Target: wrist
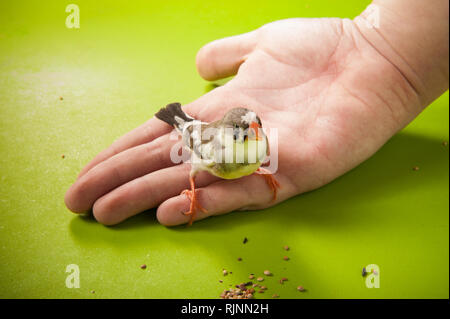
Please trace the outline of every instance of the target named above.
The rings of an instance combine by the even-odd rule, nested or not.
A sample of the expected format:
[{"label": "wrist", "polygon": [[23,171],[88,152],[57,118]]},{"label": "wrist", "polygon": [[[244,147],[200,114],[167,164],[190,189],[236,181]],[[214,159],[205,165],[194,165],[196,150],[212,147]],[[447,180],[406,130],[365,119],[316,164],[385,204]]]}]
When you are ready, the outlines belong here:
[{"label": "wrist", "polygon": [[396,68],[402,76],[413,96],[416,95],[419,102],[419,112],[448,89],[448,0],[435,1],[432,6],[422,0],[375,0],[363,13],[354,19],[355,24],[364,38],[371,44],[374,49]]}]

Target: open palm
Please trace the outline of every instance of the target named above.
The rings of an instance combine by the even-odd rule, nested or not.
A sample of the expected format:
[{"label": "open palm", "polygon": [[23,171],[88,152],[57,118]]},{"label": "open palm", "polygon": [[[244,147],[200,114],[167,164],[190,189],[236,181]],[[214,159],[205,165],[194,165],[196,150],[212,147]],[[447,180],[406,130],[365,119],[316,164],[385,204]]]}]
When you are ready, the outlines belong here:
[{"label": "open palm", "polygon": [[[262,120],[264,128],[278,129],[278,167],[275,176],[281,185],[276,202],[272,202],[271,190],[261,177],[254,175],[234,180],[221,180],[206,173],[200,174],[197,179],[199,202],[209,213],[198,212],[197,219],[238,210],[264,208],[306,191],[320,187],[351,169],[369,157],[395,133],[417,115],[419,109],[405,103],[409,91],[408,84],[399,71],[373,48],[364,38],[352,20],[330,19],[289,19],[271,23],[249,33],[212,42],[201,49],[197,57],[197,66],[200,73],[207,81],[238,74],[230,81],[182,108],[189,114],[203,121],[218,120],[230,108],[241,106],[254,110]],[[170,149],[176,142],[170,136],[171,127],[153,117],[144,124],[122,137],[101,153],[85,167],[66,195],[66,204],[73,212],[85,212],[92,208],[94,215],[99,222],[109,225],[115,224],[150,208],[158,206],[157,217],[163,225],[175,225],[188,222],[189,217],[181,214],[189,210],[189,199],[179,193],[188,187],[189,164],[174,164],[170,158]]]}]

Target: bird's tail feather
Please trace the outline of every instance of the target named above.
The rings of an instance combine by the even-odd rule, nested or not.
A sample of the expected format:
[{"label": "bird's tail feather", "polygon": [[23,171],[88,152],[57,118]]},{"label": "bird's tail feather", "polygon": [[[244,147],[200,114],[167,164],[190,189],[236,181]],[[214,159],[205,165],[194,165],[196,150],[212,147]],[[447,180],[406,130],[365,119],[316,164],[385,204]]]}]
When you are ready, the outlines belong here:
[{"label": "bird's tail feather", "polygon": [[184,112],[181,108],[181,103],[172,103],[161,109],[154,115],[159,119],[173,126],[178,129],[179,129],[183,126],[185,122],[192,121],[194,120]]}]

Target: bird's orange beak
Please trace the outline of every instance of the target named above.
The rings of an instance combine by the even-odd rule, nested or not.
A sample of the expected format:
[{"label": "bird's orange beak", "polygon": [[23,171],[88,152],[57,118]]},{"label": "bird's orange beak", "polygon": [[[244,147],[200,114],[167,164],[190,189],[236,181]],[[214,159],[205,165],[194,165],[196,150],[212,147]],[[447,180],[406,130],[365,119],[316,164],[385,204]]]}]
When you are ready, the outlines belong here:
[{"label": "bird's orange beak", "polygon": [[261,128],[261,124],[260,126],[257,122],[253,122],[250,124],[250,128],[254,130],[255,134],[256,140],[262,140],[262,139],[259,135],[259,128]]}]

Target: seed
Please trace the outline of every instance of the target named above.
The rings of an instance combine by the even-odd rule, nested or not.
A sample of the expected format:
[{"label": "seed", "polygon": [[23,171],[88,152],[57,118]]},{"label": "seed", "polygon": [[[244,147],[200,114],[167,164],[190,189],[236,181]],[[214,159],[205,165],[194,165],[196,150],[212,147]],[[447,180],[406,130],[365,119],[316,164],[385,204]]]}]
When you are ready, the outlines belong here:
[{"label": "seed", "polygon": [[228,271],[224,269],[223,272],[223,274],[224,276],[228,275]]},{"label": "seed", "polygon": [[297,289],[298,291],[302,292],[306,291],[305,290],[303,286],[298,286]]},{"label": "seed", "polygon": [[281,278],[282,281],[286,281],[289,280],[285,277]]},{"label": "seed", "polygon": [[264,278],[260,277],[258,277],[257,280],[258,281],[260,282],[264,280]]},{"label": "seed", "polygon": [[250,299],[254,298],[253,297],[253,294],[247,294],[247,298]]},{"label": "seed", "polygon": [[282,247],[284,248],[284,250],[288,251],[290,249],[289,246],[285,245],[287,246]]},{"label": "seed", "polygon": [[274,298],[279,298],[279,295],[277,294],[275,294],[271,297]]},{"label": "seed", "polygon": [[250,276],[249,274],[249,279],[254,279],[255,278],[253,274],[251,274]]},{"label": "seed", "polygon": [[244,236],[243,244],[246,244],[248,241],[249,240],[245,237]]},{"label": "seed", "polygon": [[420,168],[418,166],[414,166],[413,169],[414,171],[418,171]]},{"label": "seed", "polygon": [[272,274],[269,270],[265,270],[264,273],[264,275],[269,276],[273,275]]},{"label": "seed", "polygon": [[445,141],[441,144],[444,146],[448,146],[448,142],[446,141]]},{"label": "seed", "polygon": [[250,281],[243,284],[246,286],[248,286],[252,285],[252,282]]},{"label": "seed", "polygon": [[236,259],[239,261],[242,261],[242,258],[240,257]]},{"label": "seed", "polygon": [[290,260],[289,259],[289,257],[285,256],[282,258],[286,261]]},{"label": "seed", "polygon": [[65,157],[64,153],[63,155],[62,153],[61,158],[64,159]]},{"label": "seed", "polygon": [[142,269],[146,269],[148,267],[144,264],[143,264],[139,267]]},{"label": "seed", "polygon": [[219,283],[223,283],[223,280],[219,280]]},{"label": "seed", "polygon": [[255,283],[255,284],[252,285],[252,287],[258,287],[259,285]]},{"label": "seed", "polygon": [[90,292],[91,294],[95,294],[95,290],[91,290]]},{"label": "seed", "polygon": [[365,277],[367,273],[366,269],[367,268],[363,267],[362,272],[362,276]]},{"label": "seed", "polygon": [[248,288],[248,292],[251,294],[252,294],[256,291],[255,290],[254,288],[250,288],[249,290]]},{"label": "seed", "polygon": [[259,293],[264,293],[264,289],[263,291],[262,289],[257,292]]},{"label": "seed", "polygon": [[58,98],[61,100],[63,100],[63,97],[61,96]]},{"label": "seed", "polygon": [[262,286],[260,287],[262,290],[266,290],[268,288],[266,286]]}]

